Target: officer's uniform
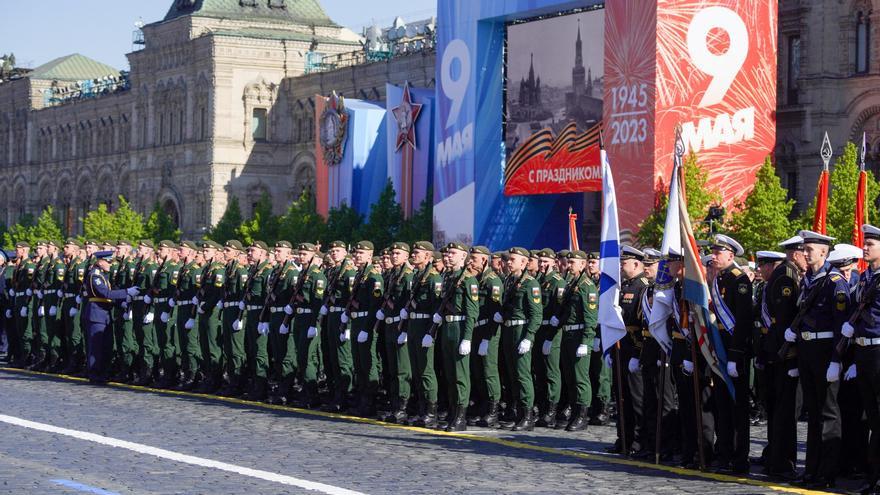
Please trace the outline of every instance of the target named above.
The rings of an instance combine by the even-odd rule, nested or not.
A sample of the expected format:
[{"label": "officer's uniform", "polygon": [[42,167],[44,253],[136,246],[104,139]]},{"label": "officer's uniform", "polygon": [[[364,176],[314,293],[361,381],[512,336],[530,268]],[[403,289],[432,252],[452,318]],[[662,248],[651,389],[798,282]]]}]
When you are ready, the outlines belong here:
[{"label": "officer's uniform", "polygon": [[[345,317],[349,320],[349,336],[352,342],[355,376],[355,388],[359,403],[356,413],[365,417],[372,417],[375,413],[375,397],[379,384],[379,366],[376,345],[377,337],[374,331],[376,324],[375,314],[379,308],[384,291],[382,274],[379,266],[368,264],[359,269],[358,278],[362,281],[352,289],[350,308]],[[361,241],[356,245],[356,249],[373,250],[373,244],[368,241]]]},{"label": "officer's uniform", "polygon": [[[222,372],[221,366],[221,319],[223,291],[226,280],[226,268],[221,262],[211,261],[202,271],[197,301],[198,307],[195,312],[197,316],[201,360],[199,365],[200,371],[204,377],[204,381],[197,391],[210,393],[214,392],[220,384]],[[209,248],[221,251],[224,247],[212,241],[206,241],[201,244],[203,249]]]},{"label": "officer's uniform", "polygon": [[[324,299],[324,305],[320,308],[321,313],[326,313],[326,325],[321,333],[325,337],[326,350],[324,354],[325,368],[328,374],[328,382],[332,385],[331,394],[331,402],[325,408],[329,411],[336,412],[344,409],[353,384],[353,373],[350,334],[347,323],[342,323],[341,318],[347,303],[351,297],[351,292],[356,282],[360,283],[357,279],[359,273],[346,257],[336,266],[329,268],[326,275],[328,279],[328,292]],[[330,243],[329,248],[345,248],[346,244],[341,241],[334,241]]]},{"label": "officer's uniform", "polygon": [[[154,286],[158,289],[158,282],[157,277],[160,271],[164,271],[168,264],[163,262],[162,267],[152,259],[146,259],[142,257],[135,271],[134,286],[140,288],[142,295],[133,297],[130,306],[134,338],[136,344],[137,352],[135,357],[137,374],[136,383],[145,385],[149,383],[153,374],[156,361],[159,354],[155,325],[153,321],[144,319],[152,305],[148,305],[143,301],[146,295],[157,296],[151,290]],[[146,248],[154,248],[152,241],[143,241],[140,245]]]},{"label": "officer's uniform", "polygon": [[[177,343],[176,351],[183,375],[179,388],[183,390],[191,390],[198,378],[197,373],[202,359],[199,338],[199,333],[194,321],[187,325],[188,321],[193,318],[193,300],[196,296],[200,284],[202,267],[194,260],[181,266],[177,277],[176,290],[173,297],[173,309],[177,312],[173,320]],[[194,251],[199,248],[190,241],[182,241],[181,245]]]},{"label": "officer's uniform", "polygon": [[[867,459],[869,466],[868,478],[864,493],[875,489],[880,475],[880,269],[869,267],[861,277],[857,293],[857,298],[859,315],[852,327],[857,380],[871,432]],[[871,225],[865,225],[861,227],[865,235],[865,240],[880,241],[880,229]]]},{"label": "officer's uniform", "polygon": [[[499,371],[499,359],[500,324],[494,320],[493,315],[500,313],[503,296],[503,280],[494,270],[487,266],[483,273],[476,275],[479,285],[479,312],[474,331],[474,344],[471,351],[470,362],[473,400],[476,414],[481,415],[475,425],[494,428],[498,426],[498,411],[501,398],[501,385]],[[491,255],[486,246],[475,246],[471,248],[471,253]]]},{"label": "officer's uniform", "polygon": [[[535,336],[535,348],[532,358],[532,364],[535,384],[535,399],[538,405],[539,416],[536,426],[556,427],[556,411],[560,398],[562,379],[560,372],[560,343],[564,334],[558,329],[562,323],[558,318],[566,288],[566,281],[559,272],[551,268],[548,272],[541,274],[539,282],[541,287],[543,314],[541,324]],[[555,253],[548,248],[539,252],[542,258],[555,258]]]},{"label": "officer's uniform", "polygon": [[[409,302],[413,280],[413,269],[405,263],[390,269],[388,276],[388,282],[384,299],[385,303],[381,309],[382,313],[377,313],[377,318],[382,317],[380,324],[384,337],[383,341],[385,350],[385,367],[387,371],[389,383],[388,391],[392,404],[392,413],[384,419],[391,422],[402,423],[406,421],[406,407],[410,397],[412,375],[408,349],[406,343],[399,342],[401,330],[400,310]],[[391,245],[392,250],[397,249],[410,253],[410,248],[407,243],[396,242]]]},{"label": "officer's uniform", "polygon": [[[295,342],[295,357],[297,364],[297,371],[302,382],[304,395],[301,405],[305,407],[314,408],[318,403],[318,382],[320,334],[322,331],[319,313],[327,287],[327,281],[324,273],[314,261],[310,266],[304,268],[297,281],[296,293],[294,295],[294,304],[289,308],[292,310],[290,331]],[[318,250],[315,245],[308,243],[299,244],[299,249],[314,252]],[[288,354],[293,349],[289,345]]]},{"label": "officer's uniform", "polygon": [[[271,266],[268,261],[263,261],[257,265],[255,270],[249,279],[245,297],[245,333],[246,375],[252,378],[252,386],[243,397],[248,400],[261,400],[265,398],[267,387],[267,380],[269,363],[268,358],[268,323],[265,330],[261,330],[260,316],[268,296],[268,279],[270,274]],[[268,246],[261,241],[255,241],[250,248],[258,247],[268,252]]]},{"label": "officer's uniform", "polygon": [[[244,366],[246,355],[243,322],[246,306],[244,301],[251,275],[257,269],[240,264],[236,258],[227,263],[225,270],[221,320],[221,358],[225,368],[228,381],[219,393],[225,396],[235,396],[240,395],[245,384]],[[243,251],[243,245],[238,240],[230,240],[225,243],[225,247],[237,251]]]},{"label": "officer's uniform", "polygon": [[[32,337],[31,318],[33,314],[30,308],[30,301],[33,293],[32,286],[36,272],[36,265],[30,257],[18,259],[13,273],[12,286],[14,293],[13,316],[15,320],[15,331],[11,333],[10,346],[10,361],[14,367],[21,367],[25,365],[30,356],[32,347]],[[16,248],[29,247],[28,243],[20,242],[16,244]]]},{"label": "officer's uniform", "polygon": [[[87,323],[88,347],[88,375],[91,382],[104,382],[108,380],[112,346],[112,338],[109,327],[111,323],[111,310],[114,304],[119,304],[127,299],[128,295],[125,289],[112,289],[109,284],[108,273],[96,267],[89,272],[85,285],[86,297],[87,301],[84,312],[84,318]],[[95,253],[97,258],[108,258],[112,256],[112,252]]]}]

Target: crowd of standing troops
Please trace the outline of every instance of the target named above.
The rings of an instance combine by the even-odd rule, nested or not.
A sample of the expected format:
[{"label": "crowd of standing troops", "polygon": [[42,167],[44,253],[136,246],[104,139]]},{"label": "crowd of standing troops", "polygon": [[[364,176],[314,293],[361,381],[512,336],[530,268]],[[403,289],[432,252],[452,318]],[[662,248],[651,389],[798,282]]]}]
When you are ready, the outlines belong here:
[{"label": "crowd of standing troops", "polygon": [[[9,366],[87,377],[94,382],[115,381],[353,414],[403,424],[463,432],[469,426],[531,430],[536,426],[577,431],[617,418],[618,441],[608,450],[634,457],[734,473],[747,473],[751,462],[763,464],[764,473],[813,487],[831,487],[839,474],[859,472],[867,475],[866,494],[875,490],[880,459],[880,296],[875,272],[880,266],[880,230],[866,224],[864,248],[840,245],[831,250],[832,238],[808,231],[779,244],[782,252],[758,251],[755,273],[737,261],[744,250],[733,238],[717,234],[704,261],[730,381],[722,380],[695,349],[687,311],[674,313],[665,323],[672,350],[667,354],[649,330],[658,264],[662,258],[679,300],[682,292],[682,253],[622,247],[620,304],[627,334],[604,356],[597,319],[600,277],[598,252],[510,249],[500,252],[453,242],[436,251],[431,242],[395,243],[378,253],[368,240],[350,246],[337,240],[325,247],[281,241],[270,247],[258,240],[245,247],[238,241],[108,243],[70,239],[65,243],[17,244],[0,281]],[[751,415],[757,406],[766,412],[769,440],[760,457],[749,459]],[[802,411],[808,419],[805,471],[796,474],[797,420]],[[861,274],[854,267],[862,256],[869,267]]]}]

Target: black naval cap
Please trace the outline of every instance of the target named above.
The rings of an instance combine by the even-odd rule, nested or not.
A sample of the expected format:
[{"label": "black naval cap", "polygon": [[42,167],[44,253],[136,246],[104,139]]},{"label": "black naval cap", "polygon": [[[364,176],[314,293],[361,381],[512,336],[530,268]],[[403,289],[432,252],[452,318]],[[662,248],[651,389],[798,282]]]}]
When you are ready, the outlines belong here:
[{"label": "black naval cap", "polygon": [[102,251],[94,252],[93,257],[99,260],[111,260],[115,255],[114,251],[109,250],[106,250]]}]

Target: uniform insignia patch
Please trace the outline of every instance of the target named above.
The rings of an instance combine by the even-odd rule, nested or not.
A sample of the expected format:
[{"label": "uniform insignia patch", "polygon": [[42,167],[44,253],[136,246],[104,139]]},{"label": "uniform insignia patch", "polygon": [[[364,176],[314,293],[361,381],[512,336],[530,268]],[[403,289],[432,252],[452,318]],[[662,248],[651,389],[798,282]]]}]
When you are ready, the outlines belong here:
[{"label": "uniform insignia patch", "polygon": [[735,268],[735,266],[731,271],[731,272],[733,275],[738,277],[739,276],[743,273],[742,272],[739,268]]},{"label": "uniform insignia patch", "polygon": [[592,310],[596,309],[597,304],[591,303],[587,305],[590,310]]},{"label": "uniform insignia patch", "polygon": [[324,287],[324,281],[320,279],[316,281],[316,287],[319,289],[323,289]]},{"label": "uniform insignia patch", "polygon": [[536,298],[540,298],[541,294],[540,289],[539,287],[533,287],[532,290],[532,296]]},{"label": "uniform insignia patch", "polygon": [[634,298],[634,294],[632,293],[626,293],[623,295],[624,301],[625,302],[632,302],[630,301]]},{"label": "uniform insignia patch", "polygon": [[839,291],[836,295],[836,302],[837,300],[836,309],[839,311],[843,311],[846,309],[847,301],[847,295]]},{"label": "uniform insignia patch", "polygon": [[493,286],[492,289],[492,299],[495,303],[500,301],[500,297],[501,289],[499,286]]},{"label": "uniform insignia patch", "polygon": [[435,294],[439,295],[441,293],[442,289],[442,282],[436,282],[434,285],[434,290]]},{"label": "uniform insignia patch", "polygon": [[559,287],[557,290],[557,297],[561,299],[564,295],[565,291],[565,288],[563,287]]},{"label": "uniform insignia patch", "polygon": [[738,292],[741,294],[747,294],[748,292],[748,285],[746,284],[740,284],[738,287]]},{"label": "uniform insignia patch", "polygon": [[597,302],[597,294],[593,293],[590,293],[588,296],[588,300],[590,303],[594,303]]},{"label": "uniform insignia patch", "polygon": [[348,278],[349,287],[353,287],[355,279],[353,276]]},{"label": "uniform insignia patch", "polygon": [[782,290],[782,295],[788,297],[786,296],[790,296],[792,293],[792,289],[789,287],[784,287]]},{"label": "uniform insignia patch", "polygon": [[102,285],[102,282],[100,278],[97,278],[95,281],[95,285],[99,286]]},{"label": "uniform insignia patch", "polygon": [[474,284],[469,285],[471,298],[473,301],[477,301],[479,297],[479,289],[478,285]]}]

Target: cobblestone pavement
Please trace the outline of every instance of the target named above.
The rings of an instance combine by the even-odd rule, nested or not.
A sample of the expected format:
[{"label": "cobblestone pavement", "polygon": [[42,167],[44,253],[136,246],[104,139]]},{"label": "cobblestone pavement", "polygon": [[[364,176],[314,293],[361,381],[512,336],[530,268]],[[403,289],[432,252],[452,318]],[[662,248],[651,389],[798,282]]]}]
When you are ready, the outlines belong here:
[{"label": "cobblestone pavement", "polygon": [[[0,369],[0,493],[192,494],[261,493],[320,493],[302,488],[204,465],[197,465],[9,423],[10,417],[144,445],[210,460],[365,493],[467,493],[590,494],[669,493],[757,494],[796,490],[756,480],[751,485],[728,478],[667,468],[663,470],[598,453],[615,438],[612,427],[592,427],[580,433],[540,429],[530,432],[471,430],[466,435],[436,433],[414,428],[384,426],[378,423],[183,394],[156,392],[124,386],[94,386],[83,382]],[[764,428],[753,429],[753,454],[757,454],[765,443]]]}]

